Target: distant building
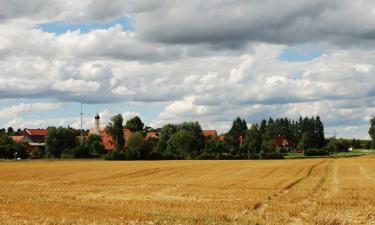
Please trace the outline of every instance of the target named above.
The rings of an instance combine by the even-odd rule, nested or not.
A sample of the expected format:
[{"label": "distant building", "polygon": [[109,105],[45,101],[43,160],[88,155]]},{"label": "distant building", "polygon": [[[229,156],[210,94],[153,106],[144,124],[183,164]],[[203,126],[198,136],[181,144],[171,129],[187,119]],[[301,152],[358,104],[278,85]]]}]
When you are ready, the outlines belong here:
[{"label": "distant building", "polygon": [[274,137],[273,140],[276,146],[277,150],[277,151],[282,152],[287,152],[293,150],[293,146],[292,142],[288,140],[286,136],[282,136],[281,135]]},{"label": "distant building", "polygon": [[[102,140],[102,143],[106,151],[111,151],[115,149],[115,147],[114,142],[112,138],[107,132],[105,129],[106,128],[99,128],[99,130],[95,129],[97,128],[93,128],[89,130],[89,135],[97,135],[101,136]],[[123,147],[127,147],[128,145],[128,141],[131,135],[131,131],[128,129],[124,128],[123,131],[124,132],[125,146]]]},{"label": "distant building", "polygon": [[224,141],[225,139],[225,135],[221,135],[219,136],[218,137],[219,142],[220,141]]},{"label": "distant building", "polygon": [[149,132],[148,132],[145,138],[145,140],[152,139],[158,139],[159,137],[159,133],[155,131],[151,131]]},{"label": "distant building", "polygon": [[11,137],[14,142],[26,144],[25,145],[30,153],[34,148],[45,148],[45,138],[48,134],[48,130],[46,129],[31,129],[25,128],[21,133],[20,135],[13,136]]},{"label": "distant building", "polygon": [[[105,129],[106,128],[100,128],[100,116],[97,114],[95,117],[95,127],[90,129],[89,131],[89,135],[97,135],[101,136],[102,140],[102,143],[106,151],[111,151],[115,149],[115,144],[112,138],[107,132]],[[124,132],[125,146],[123,147],[127,147],[128,143],[128,141],[131,135],[131,131],[128,129],[124,128],[123,131]]]},{"label": "distant building", "polygon": [[217,137],[217,131],[215,130],[203,130],[202,132],[205,137],[211,137],[212,139],[216,139]]}]

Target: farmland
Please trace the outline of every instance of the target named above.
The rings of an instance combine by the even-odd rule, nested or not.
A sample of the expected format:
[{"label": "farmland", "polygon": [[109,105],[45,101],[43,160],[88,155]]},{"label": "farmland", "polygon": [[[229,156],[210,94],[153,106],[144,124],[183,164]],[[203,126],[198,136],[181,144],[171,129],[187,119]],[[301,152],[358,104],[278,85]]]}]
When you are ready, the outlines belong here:
[{"label": "farmland", "polygon": [[0,162],[0,224],[234,224],[375,224],[375,156],[363,156],[352,158],[325,158],[296,160],[244,161],[110,161],[46,161]]}]

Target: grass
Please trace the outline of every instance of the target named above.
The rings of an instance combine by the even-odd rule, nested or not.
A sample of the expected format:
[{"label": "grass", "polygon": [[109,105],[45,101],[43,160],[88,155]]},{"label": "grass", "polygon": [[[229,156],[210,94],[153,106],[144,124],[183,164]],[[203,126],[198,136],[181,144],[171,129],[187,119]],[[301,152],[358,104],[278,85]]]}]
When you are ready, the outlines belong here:
[{"label": "grass", "polygon": [[352,158],[326,158],[295,160],[194,161],[115,161],[86,160],[56,161],[39,160],[26,163],[6,161],[0,163],[0,224],[156,224],[371,224],[375,219],[375,195],[373,195],[375,183],[375,156],[363,156]]},{"label": "grass", "polygon": [[290,159],[295,159],[314,158],[320,158],[339,157],[352,157],[368,155],[375,155],[375,151],[373,150],[354,149],[352,152],[337,152],[336,154],[332,154],[328,156],[304,156],[304,154],[302,153],[292,153],[294,152],[288,153],[285,157],[285,158]]}]

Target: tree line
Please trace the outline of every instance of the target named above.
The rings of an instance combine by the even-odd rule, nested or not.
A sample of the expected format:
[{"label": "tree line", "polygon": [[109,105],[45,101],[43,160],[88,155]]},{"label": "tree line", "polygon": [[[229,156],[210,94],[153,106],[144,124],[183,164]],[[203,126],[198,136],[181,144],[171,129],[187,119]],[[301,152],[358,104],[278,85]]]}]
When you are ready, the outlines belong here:
[{"label": "tree line", "polygon": [[[80,139],[81,131],[73,128],[55,127],[48,127],[48,134],[45,139],[45,148],[35,148],[31,154],[31,158],[91,158],[105,155],[106,159],[126,159],[130,160],[147,159],[151,160],[156,159],[254,159],[283,158],[283,149],[277,148],[274,137],[285,137],[288,141],[288,150],[303,150],[309,154],[327,154],[337,151],[344,150],[350,147],[359,148],[367,148],[374,147],[375,131],[375,118],[371,119],[369,133],[373,141],[337,139],[333,138],[326,139],[324,133],[324,125],[319,116],[313,117],[306,117],[293,120],[286,118],[269,118],[258,123],[253,123],[248,127],[246,120],[238,117],[234,120],[230,129],[222,139],[215,137],[207,137],[203,135],[203,130],[198,122],[185,122],[177,124],[166,124],[161,128],[155,129],[145,126],[141,119],[137,116],[125,122],[120,114],[111,118],[111,122],[106,126],[105,130],[111,137],[114,150],[107,153],[103,146],[101,136],[97,135],[88,135],[88,131],[84,131],[85,140]],[[0,158],[13,158],[15,151],[21,157],[27,157],[26,147],[13,141],[10,137],[22,131],[14,131],[12,127],[7,129],[0,129]],[[132,133],[126,143],[123,132],[123,128],[129,129]],[[154,131],[158,133],[158,138],[145,138],[149,131]]]}]

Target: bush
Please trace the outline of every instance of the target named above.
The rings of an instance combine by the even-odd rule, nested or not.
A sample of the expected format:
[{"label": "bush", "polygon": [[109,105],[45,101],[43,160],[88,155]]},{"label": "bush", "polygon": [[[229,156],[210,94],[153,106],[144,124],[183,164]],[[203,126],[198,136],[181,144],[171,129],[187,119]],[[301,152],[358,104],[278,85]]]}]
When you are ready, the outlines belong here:
[{"label": "bush", "polygon": [[156,151],[153,151],[148,155],[148,159],[151,160],[162,160],[163,158],[163,157],[160,153]]},{"label": "bush", "polygon": [[62,153],[61,158],[64,159],[74,159],[74,158],[73,154],[66,153]]},{"label": "bush", "polygon": [[259,154],[249,154],[249,159],[259,159]]},{"label": "bush", "polygon": [[259,154],[259,158],[262,159],[284,159],[284,155],[282,153],[278,152],[267,152],[261,151]]},{"label": "bush", "polygon": [[197,159],[202,160],[212,159],[216,159],[216,154],[214,153],[210,153],[205,152],[201,153],[198,157],[197,155]]},{"label": "bush", "polygon": [[80,146],[73,148],[72,151],[74,158],[90,158],[90,151],[88,147],[84,146]]},{"label": "bush", "polygon": [[15,153],[17,153],[16,157],[19,158],[24,159],[29,158],[29,155],[26,148],[23,144],[17,143],[10,143],[12,144],[1,145],[0,148],[0,158],[13,159],[15,158]]},{"label": "bush", "polygon": [[64,159],[74,159],[74,157],[72,149],[67,148],[63,150],[61,154],[61,158]]},{"label": "bush", "polygon": [[125,153],[127,161],[128,160],[137,160],[141,159],[141,157],[140,152],[136,149],[128,149]]},{"label": "bush", "polygon": [[106,160],[126,160],[127,156],[125,152],[121,151],[110,151],[105,159]]},{"label": "bush", "polygon": [[38,159],[42,158],[43,154],[43,150],[37,147],[38,148],[36,148],[31,151],[31,159]]},{"label": "bush", "polygon": [[309,150],[305,150],[304,153],[305,156],[325,156],[330,154],[327,150],[323,149],[307,149]]}]

